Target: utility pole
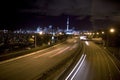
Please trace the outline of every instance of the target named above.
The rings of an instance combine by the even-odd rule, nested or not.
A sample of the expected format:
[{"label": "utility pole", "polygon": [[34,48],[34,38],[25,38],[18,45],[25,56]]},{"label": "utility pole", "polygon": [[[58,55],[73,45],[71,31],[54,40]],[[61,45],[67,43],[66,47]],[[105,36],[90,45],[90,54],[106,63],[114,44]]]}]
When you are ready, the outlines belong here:
[{"label": "utility pole", "polygon": [[37,45],[36,42],[36,35],[33,35],[32,38],[34,39],[34,43],[35,49]]}]

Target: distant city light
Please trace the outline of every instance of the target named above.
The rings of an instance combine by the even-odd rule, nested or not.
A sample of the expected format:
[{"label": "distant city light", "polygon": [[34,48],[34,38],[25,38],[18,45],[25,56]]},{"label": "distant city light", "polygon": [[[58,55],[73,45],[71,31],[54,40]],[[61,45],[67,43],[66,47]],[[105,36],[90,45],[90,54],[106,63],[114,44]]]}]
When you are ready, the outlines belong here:
[{"label": "distant city light", "polygon": [[90,33],[87,33],[87,35],[90,35]]},{"label": "distant city light", "polygon": [[62,35],[62,32],[59,32],[60,35]]},{"label": "distant city light", "polygon": [[36,36],[32,35],[32,39],[33,38]]},{"label": "distant city light", "polygon": [[99,35],[98,31],[96,34]]},{"label": "distant city light", "polygon": [[91,31],[90,34],[91,35],[92,35]]},{"label": "distant city light", "polygon": [[40,31],[39,34],[42,35],[43,33],[44,32]]}]

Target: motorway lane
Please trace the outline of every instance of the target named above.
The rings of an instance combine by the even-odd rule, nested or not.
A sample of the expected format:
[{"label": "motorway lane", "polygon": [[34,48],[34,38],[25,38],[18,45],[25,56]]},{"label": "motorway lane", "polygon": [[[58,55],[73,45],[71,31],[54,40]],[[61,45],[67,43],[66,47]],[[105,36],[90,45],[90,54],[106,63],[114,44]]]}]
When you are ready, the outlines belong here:
[{"label": "motorway lane", "polygon": [[114,61],[103,48],[101,48],[97,45],[90,41],[84,41],[84,51],[82,55],[84,56],[79,59],[82,59],[78,61],[78,64],[80,64],[75,66],[76,68],[71,71],[71,73],[67,76],[65,80],[120,80],[120,70],[119,70],[114,62]]},{"label": "motorway lane", "polygon": [[68,42],[64,43],[51,47],[47,49],[42,50],[29,54],[15,58],[5,61],[0,62],[0,80],[30,80],[37,79],[40,75],[41,74],[48,70],[66,58],[72,54],[72,53],[69,52],[74,51],[75,51],[77,46],[79,45],[78,43],[79,41],[77,39],[73,38],[68,40],[66,41]]}]

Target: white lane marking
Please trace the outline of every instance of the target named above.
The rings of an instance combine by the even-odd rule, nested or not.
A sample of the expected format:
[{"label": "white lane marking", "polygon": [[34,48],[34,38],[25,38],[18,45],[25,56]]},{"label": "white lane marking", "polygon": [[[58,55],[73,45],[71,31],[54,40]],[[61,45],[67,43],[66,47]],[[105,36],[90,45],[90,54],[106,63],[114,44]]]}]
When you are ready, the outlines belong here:
[{"label": "white lane marking", "polygon": [[78,66],[82,59],[83,59],[84,55],[83,53],[80,59],[76,65],[70,73],[65,80],[68,80],[69,78],[73,73]]},{"label": "white lane marking", "polygon": [[34,58],[38,58],[42,56],[47,55],[51,53],[53,53],[62,49],[63,48],[60,48],[53,50],[42,54],[34,57]]},{"label": "white lane marking", "polygon": [[53,57],[60,54],[61,53],[70,48],[71,47],[68,47],[66,48],[55,54],[54,54],[51,56],[49,57]]},{"label": "white lane marking", "polygon": [[87,41],[85,41],[85,43],[88,47],[89,46],[89,42]]},{"label": "white lane marking", "polygon": [[[32,53],[21,56],[14,58],[3,61],[0,62],[0,64],[2,64],[13,61],[19,59],[29,56],[33,55],[37,53],[39,53],[46,50],[50,49],[51,47],[48,48],[34,52],[32,52]],[[54,46],[51,46],[54,47],[61,45],[63,43],[59,43],[61,44],[58,44]]]},{"label": "white lane marking", "polygon": [[83,64],[84,60],[85,62],[86,55],[85,55],[82,61],[77,69],[77,70],[73,76],[72,76],[71,80],[73,80],[73,79],[76,75]]}]

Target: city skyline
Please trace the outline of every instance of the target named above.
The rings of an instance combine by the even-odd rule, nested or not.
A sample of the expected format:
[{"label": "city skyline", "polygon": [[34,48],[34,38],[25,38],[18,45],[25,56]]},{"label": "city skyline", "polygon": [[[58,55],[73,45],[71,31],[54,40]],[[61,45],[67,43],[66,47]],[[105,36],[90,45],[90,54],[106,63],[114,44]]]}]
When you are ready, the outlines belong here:
[{"label": "city skyline", "polygon": [[[74,0],[76,1],[68,0],[50,0],[52,1],[44,0],[35,0],[37,1],[29,0],[30,1],[25,0],[11,1],[5,0],[7,1],[1,1],[0,10],[1,8],[0,23],[0,29],[4,29],[15,30],[21,28],[33,28],[36,26],[42,26],[44,27],[50,25],[57,27],[65,28],[66,24],[66,22],[65,21],[67,16],[70,16],[71,24],[69,24],[77,29],[93,29],[93,27],[100,28],[104,28],[108,25],[107,24],[115,23],[119,23],[120,19],[119,12],[119,1],[113,0],[92,0],[94,1],[86,0]],[[100,23],[100,27],[99,25]]]}]

